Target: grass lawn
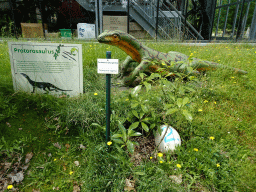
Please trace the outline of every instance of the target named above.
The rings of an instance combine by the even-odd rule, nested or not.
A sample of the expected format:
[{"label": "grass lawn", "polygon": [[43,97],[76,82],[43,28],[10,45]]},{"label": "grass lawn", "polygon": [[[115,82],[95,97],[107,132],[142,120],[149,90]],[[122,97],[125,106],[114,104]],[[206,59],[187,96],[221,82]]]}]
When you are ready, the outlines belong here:
[{"label": "grass lawn", "polygon": [[[188,191],[256,191],[256,117],[256,47],[248,44],[211,44],[207,46],[192,46],[177,44],[170,44],[147,42],[147,46],[163,52],[176,51],[195,57],[248,71],[248,75],[238,75],[226,69],[219,69],[215,71],[210,71],[197,77],[188,77],[186,81],[181,77],[173,81],[167,81],[164,76],[151,83],[150,77],[145,77],[140,90],[129,89],[121,90],[115,85],[112,89],[111,107],[112,111],[111,120],[111,142],[108,147],[105,142],[105,79],[104,75],[97,74],[97,58],[105,58],[106,51],[112,51],[112,58],[118,59],[122,62],[126,56],[124,52],[114,47],[93,42],[82,43],[83,49],[83,78],[84,94],[78,97],[66,98],[59,98],[48,95],[40,95],[28,93],[14,93],[13,89],[8,48],[7,42],[3,41],[0,45],[0,146],[0,190],[37,191]],[[179,133],[183,142],[174,152],[162,153],[155,148],[154,141],[154,135],[159,127],[164,124],[172,125]],[[24,178],[18,183],[10,179],[20,172]]]}]

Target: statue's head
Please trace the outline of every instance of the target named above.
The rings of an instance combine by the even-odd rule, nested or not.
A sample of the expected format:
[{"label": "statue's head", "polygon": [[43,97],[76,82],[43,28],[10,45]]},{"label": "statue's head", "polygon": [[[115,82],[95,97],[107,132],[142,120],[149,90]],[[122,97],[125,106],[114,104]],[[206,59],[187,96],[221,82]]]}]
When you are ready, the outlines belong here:
[{"label": "statue's head", "polygon": [[124,32],[119,30],[109,31],[111,30],[106,30],[98,36],[97,40],[101,43],[110,44],[110,43],[113,44],[117,43],[122,40],[123,35],[129,35]]}]

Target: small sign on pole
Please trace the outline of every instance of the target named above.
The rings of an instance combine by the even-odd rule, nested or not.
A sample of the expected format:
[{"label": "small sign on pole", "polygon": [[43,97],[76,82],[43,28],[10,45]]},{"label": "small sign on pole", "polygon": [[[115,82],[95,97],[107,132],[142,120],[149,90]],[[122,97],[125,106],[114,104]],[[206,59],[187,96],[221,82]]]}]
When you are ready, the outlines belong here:
[{"label": "small sign on pole", "polygon": [[98,59],[97,61],[97,65],[98,73],[101,74],[106,74],[106,143],[110,141],[110,119],[111,111],[110,107],[111,83],[111,74],[118,74],[118,59],[111,59],[111,52],[109,51],[106,52],[106,58],[108,59]]},{"label": "small sign on pole", "polygon": [[98,71],[99,74],[118,74],[118,59],[97,59],[97,63]]}]

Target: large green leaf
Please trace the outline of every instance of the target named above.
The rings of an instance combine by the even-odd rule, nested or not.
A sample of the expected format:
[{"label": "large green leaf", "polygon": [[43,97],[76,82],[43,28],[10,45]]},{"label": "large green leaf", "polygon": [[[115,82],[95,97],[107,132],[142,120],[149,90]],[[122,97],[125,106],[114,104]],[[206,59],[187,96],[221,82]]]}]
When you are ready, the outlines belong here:
[{"label": "large green leaf", "polygon": [[131,93],[133,94],[131,95],[138,96],[136,95],[140,92],[142,85],[137,85],[139,86],[134,87]]},{"label": "large green leaf", "polygon": [[154,123],[150,125],[150,129],[152,129],[157,125]]},{"label": "large green leaf", "polygon": [[183,100],[183,106],[189,102],[189,98],[187,97],[186,96]]},{"label": "large green leaf", "polygon": [[173,106],[173,104],[164,104],[164,108],[166,109],[174,107]]},{"label": "large green leaf", "polygon": [[122,138],[122,134],[115,134],[111,137],[114,138]]},{"label": "large green leaf", "polygon": [[131,103],[131,108],[136,108],[139,104],[140,103],[136,102],[133,101],[132,105]]},{"label": "large green leaf", "polygon": [[154,79],[158,77],[159,78],[161,78],[161,75],[158,73],[152,73],[149,78],[150,79]]},{"label": "large green leaf", "polygon": [[145,114],[146,113],[141,112],[140,115],[140,119],[142,119]]},{"label": "large green leaf", "polygon": [[104,130],[107,128],[104,126],[102,126],[96,123],[92,123],[91,125],[101,129]]},{"label": "large green leaf", "polygon": [[133,130],[133,129],[137,128],[140,122],[135,122],[131,124],[129,128],[129,129]]},{"label": "large green leaf", "polygon": [[174,113],[178,111],[178,109],[176,108],[172,108],[168,110],[167,109],[166,115],[169,115]]},{"label": "large green leaf", "polygon": [[125,142],[120,139],[112,139],[112,141],[114,141],[116,143],[121,144],[125,144],[123,143]]},{"label": "large green leaf", "polygon": [[147,133],[149,131],[149,127],[143,122],[141,122],[142,127]]},{"label": "large green leaf", "polygon": [[182,98],[178,98],[177,100],[177,104],[179,108],[181,107],[183,102]]},{"label": "large green leaf", "polygon": [[139,119],[139,115],[138,115],[137,111],[133,110],[132,109],[132,114]]},{"label": "large green leaf", "polygon": [[144,119],[140,120],[146,123],[149,123],[150,118],[146,117],[147,118],[142,118]]},{"label": "large green leaf", "polygon": [[151,89],[151,84],[150,84],[146,82],[143,83],[145,86],[148,93]]},{"label": "large green leaf", "polygon": [[148,112],[148,108],[144,105],[141,105],[141,108],[144,113],[147,113]]},{"label": "large green leaf", "polygon": [[139,74],[142,80],[143,80],[146,75],[147,74],[141,73]]},{"label": "large green leaf", "polygon": [[133,133],[132,133],[128,136],[139,136],[143,135],[139,132],[135,132]]},{"label": "large green leaf", "polygon": [[127,131],[125,127],[119,122],[119,125],[118,126],[122,134],[123,141],[126,142],[127,140],[127,136],[126,131]]},{"label": "large green leaf", "polygon": [[129,139],[127,142],[127,148],[130,153],[134,153],[134,145]]},{"label": "large green leaf", "polygon": [[188,91],[195,92],[195,90],[194,89],[189,87],[185,87]]},{"label": "large green leaf", "polygon": [[183,110],[183,114],[188,121],[192,121],[193,119],[192,115],[186,110]]}]

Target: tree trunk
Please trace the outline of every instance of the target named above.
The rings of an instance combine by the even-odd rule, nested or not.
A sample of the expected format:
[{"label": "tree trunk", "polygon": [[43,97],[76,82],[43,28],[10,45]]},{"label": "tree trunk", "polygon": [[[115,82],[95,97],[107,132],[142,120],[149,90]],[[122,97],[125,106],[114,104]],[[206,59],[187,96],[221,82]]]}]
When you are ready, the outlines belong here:
[{"label": "tree trunk", "polygon": [[216,3],[216,1],[214,0],[199,0],[200,5],[201,3],[202,11],[202,29],[201,34],[205,40],[209,40],[211,38],[212,26],[212,21],[214,18],[214,14]]}]

